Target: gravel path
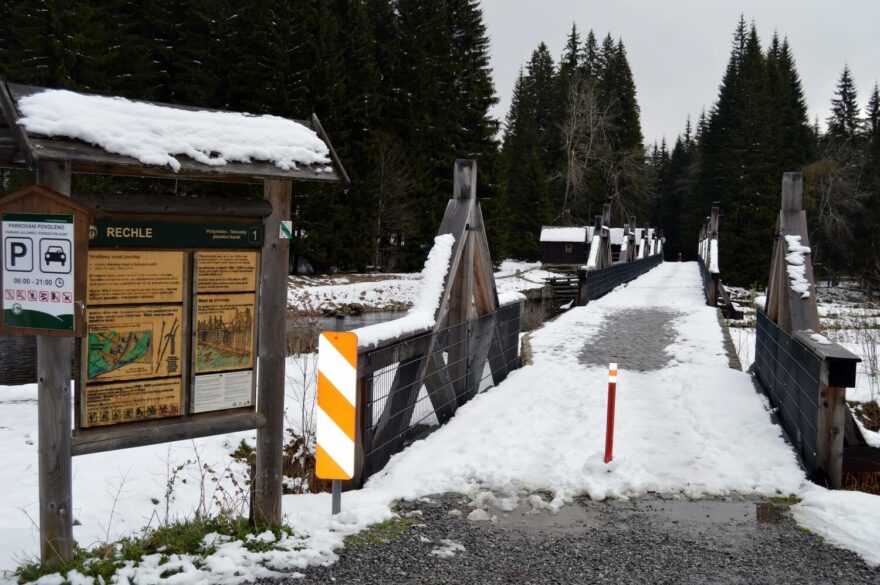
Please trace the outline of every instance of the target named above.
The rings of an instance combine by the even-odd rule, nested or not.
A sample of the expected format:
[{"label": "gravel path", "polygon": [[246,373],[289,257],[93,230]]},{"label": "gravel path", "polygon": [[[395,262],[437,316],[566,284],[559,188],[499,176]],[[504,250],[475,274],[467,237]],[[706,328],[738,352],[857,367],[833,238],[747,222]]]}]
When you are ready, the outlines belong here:
[{"label": "gravel path", "polygon": [[587,339],[579,358],[581,364],[593,366],[606,366],[613,356],[621,368],[637,371],[650,371],[662,369],[672,358],[665,350],[675,339],[676,332],[672,323],[678,315],[675,311],[653,308],[649,309],[634,309],[618,311],[608,317],[597,334]]},{"label": "gravel path", "polygon": [[306,569],[304,578],[264,583],[326,584],[331,582],[344,584],[543,583],[720,583],[743,584],[808,583],[861,584],[880,583],[880,569],[869,567],[853,553],[829,546],[816,536],[799,529],[789,517],[786,506],[745,498],[694,501],[648,497],[625,501],[595,502],[583,499],[562,508],[559,514],[487,511],[496,521],[475,521],[466,519],[472,510],[465,496],[449,494],[418,502],[400,504],[399,512],[412,523],[385,543],[355,543],[340,551],[340,560],[332,566]]}]

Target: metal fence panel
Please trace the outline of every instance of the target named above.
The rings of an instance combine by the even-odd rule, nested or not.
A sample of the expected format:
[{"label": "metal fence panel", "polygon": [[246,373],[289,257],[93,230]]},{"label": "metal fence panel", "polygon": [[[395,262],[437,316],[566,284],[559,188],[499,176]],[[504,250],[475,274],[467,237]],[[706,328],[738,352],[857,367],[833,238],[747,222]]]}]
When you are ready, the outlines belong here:
[{"label": "metal fence panel", "polygon": [[[392,456],[404,448],[408,440],[426,426],[434,426],[445,423],[458,406],[467,402],[480,392],[498,383],[518,366],[522,303],[514,303],[499,308],[495,311],[464,323],[400,340],[391,345],[366,352],[360,359],[364,360],[366,374],[363,379],[362,440],[364,452],[364,479],[381,470]],[[468,350],[461,359],[467,364],[460,379],[449,379],[449,371],[463,371],[449,366],[457,365],[449,362],[450,349],[457,349],[450,344],[449,339],[458,339],[467,344]],[[463,329],[469,335],[458,335]],[[432,337],[436,338],[431,350]]]},{"label": "metal fence panel", "polygon": [[757,323],[755,370],[759,381],[767,394],[780,422],[800,456],[805,466],[811,474],[819,471],[817,451],[821,359],[766,316],[760,308],[756,311]]},{"label": "metal fence panel", "polygon": [[587,272],[587,282],[588,300],[595,300],[603,296],[618,286],[634,279],[662,262],[662,255],[658,254],[648,258],[629,263],[617,264],[605,269]]}]

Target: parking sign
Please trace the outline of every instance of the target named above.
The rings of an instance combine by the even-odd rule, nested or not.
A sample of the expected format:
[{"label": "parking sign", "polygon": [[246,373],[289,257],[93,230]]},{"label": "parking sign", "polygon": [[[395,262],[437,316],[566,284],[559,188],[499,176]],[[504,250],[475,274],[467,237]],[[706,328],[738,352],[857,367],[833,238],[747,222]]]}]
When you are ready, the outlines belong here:
[{"label": "parking sign", "polygon": [[68,214],[48,214],[3,212],[2,217],[2,263],[3,267],[2,288],[2,305],[4,325],[12,327],[74,331],[74,308],[72,303],[61,301],[74,298],[74,217]]}]

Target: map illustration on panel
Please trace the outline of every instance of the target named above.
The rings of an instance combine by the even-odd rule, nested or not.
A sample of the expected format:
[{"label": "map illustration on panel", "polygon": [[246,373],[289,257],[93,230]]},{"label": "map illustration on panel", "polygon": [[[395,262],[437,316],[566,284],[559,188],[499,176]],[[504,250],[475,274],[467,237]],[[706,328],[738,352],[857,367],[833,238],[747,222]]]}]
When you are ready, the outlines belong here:
[{"label": "map illustration on panel", "polygon": [[152,330],[144,330],[121,333],[117,331],[89,333],[88,372],[88,379],[94,379],[99,376],[113,371],[135,362],[148,363],[152,361],[152,354],[151,350]]},{"label": "map illustration on panel", "polygon": [[87,380],[95,381],[127,380],[164,377],[181,374],[183,350],[181,330],[183,318],[181,306],[154,306],[94,308],[88,312]]},{"label": "map illustration on panel", "polygon": [[200,295],[197,300],[196,349],[196,373],[248,369],[253,367],[255,294],[240,294],[238,295]]}]

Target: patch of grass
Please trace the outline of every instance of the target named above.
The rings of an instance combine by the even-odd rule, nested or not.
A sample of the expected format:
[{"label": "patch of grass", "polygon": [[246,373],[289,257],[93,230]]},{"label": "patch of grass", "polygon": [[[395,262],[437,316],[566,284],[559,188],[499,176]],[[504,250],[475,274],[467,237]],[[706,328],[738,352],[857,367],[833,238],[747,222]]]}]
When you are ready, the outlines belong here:
[{"label": "patch of grass", "polygon": [[866,429],[876,432],[880,431],[880,404],[876,401],[863,402],[847,401],[853,412],[860,420]]},{"label": "patch of grass", "polygon": [[372,525],[360,533],[347,536],[344,540],[346,547],[361,547],[369,545],[384,544],[392,540],[405,532],[414,525],[421,522],[418,518],[396,516],[383,522]]},{"label": "patch of grass", "polygon": [[788,506],[797,504],[802,501],[800,497],[793,495],[789,495],[787,496],[774,496],[769,499],[771,503],[778,505],[788,505]]},{"label": "patch of grass", "polygon": [[[250,552],[263,552],[277,548],[276,541],[284,534],[289,535],[293,533],[289,527],[253,526],[248,519],[225,516],[208,518],[199,518],[175,523],[145,532],[140,536],[125,538],[113,543],[100,545],[87,550],[76,546],[73,559],[63,566],[51,568],[42,566],[38,561],[28,561],[19,566],[15,573],[20,584],[32,582],[45,575],[56,573],[65,574],[70,571],[75,570],[89,577],[100,578],[109,583],[114,573],[128,562],[137,564],[144,555],[161,554],[159,565],[167,564],[170,556],[176,554],[203,557],[216,553],[216,546],[206,546],[203,539],[207,534],[216,533],[224,536],[231,540],[241,540]],[[275,538],[271,543],[254,537],[270,529]],[[169,569],[161,574],[163,579],[181,571],[178,569]]]}]

